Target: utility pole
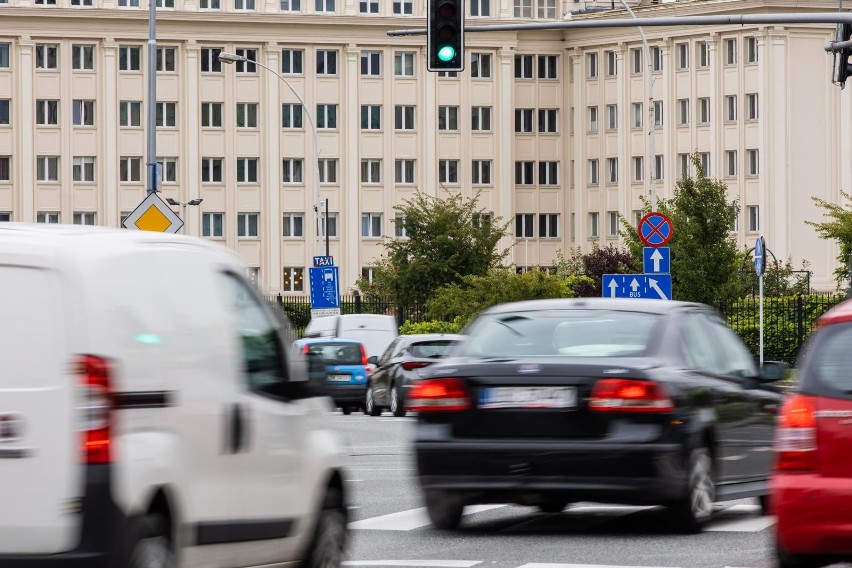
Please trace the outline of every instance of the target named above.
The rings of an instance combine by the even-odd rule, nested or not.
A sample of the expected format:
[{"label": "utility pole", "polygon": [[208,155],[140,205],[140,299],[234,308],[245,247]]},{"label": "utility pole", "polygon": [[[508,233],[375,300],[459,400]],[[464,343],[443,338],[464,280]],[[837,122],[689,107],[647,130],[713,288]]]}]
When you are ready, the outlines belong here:
[{"label": "utility pole", "polygon": [[149,0],[149,20],[147,96],[148,111],[147,120],[147,194],[158,192],[158,168],[156,150],[156,110],[157,106],[156,91],[156,65],[157,61],[156,44],[156,0]]}]

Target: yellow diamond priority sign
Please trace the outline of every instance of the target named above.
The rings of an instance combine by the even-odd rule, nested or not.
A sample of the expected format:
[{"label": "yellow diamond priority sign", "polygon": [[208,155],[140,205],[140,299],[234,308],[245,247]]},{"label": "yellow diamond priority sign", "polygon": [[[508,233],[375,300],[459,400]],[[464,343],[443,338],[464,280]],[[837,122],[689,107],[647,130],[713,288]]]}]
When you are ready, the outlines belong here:
[{"label": "yellow diamond priority sign", "polygon": [[132,229],[159,232],[175,233],[185,224],[156,193],[152,191],[124,221],[123,226],[128,229]]}]

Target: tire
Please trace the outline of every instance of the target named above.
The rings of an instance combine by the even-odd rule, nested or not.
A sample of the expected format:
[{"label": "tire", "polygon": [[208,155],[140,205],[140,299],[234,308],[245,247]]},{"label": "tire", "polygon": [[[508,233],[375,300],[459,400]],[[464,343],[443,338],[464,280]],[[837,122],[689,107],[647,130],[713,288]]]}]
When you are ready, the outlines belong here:
[{"label": "tire", "polygon": [[352,411],[352,407],[348,406],[341,406],[341,410],[342,414],[346,415],[350,415]]},{"label": "tire", "polygon": [[776,544],[776,562],[775,566],[778,568],[818,568],[826,565],[826,563],[821,561],[817,558],[804,555],[795,555],[787,553]]},{"label": "tire", "polygon": [[342,563],[346,540],[346,517],[343,507],[346,505],[342,502],[339,490],[330,488],[327,494],[305,557],[300,564],[301,568],[339,568]]},{"label": "tire", "polygon": [[160,515],[146,515],[138,518],[130,523],[128,531],[128,538],[124,552],[124,560],[120,565],[129,568],[171,568],[176,565],[166,521]]},{"label": "tire", "polygon": [[673,527],[678,532],[692,534],[700,532],[712,517],[715,498],[715,485],[713,479],[713,466],[712,459],[708,450],[703,447],[692,451],[689,460],[688,472],[687,493],[686,497],[668,505],[669,512]]},{"label": "tire", "polygon": [[758,501],[760,508],[760,514],[764,516],[772,515],[771,508],[770,495],[762,495],[758,497]]},{"label": "tire", "polygon": [[458,497],[444,491],[430,490],[425,491],[425,498],[427,513],[434,527],[440,530],[452,531],[458,529],[461,521],[464,505],[462,501]]},{"label": "tire", "polygon": [[560,513],[564,510],[567,505],[566,501],[557,500],[553,501],[547,501],[537,504],[538,509],[542,512],[551,514]]},{"label": "tire", "polygon": [[381,415],[381,407],[375,403],[374,395],[372,387],[368,387],[365,397],[365,402],[364,413],[370,416],[376,417]]},{"label": "tire", "polygon": [[406,415],[406,411],[404,405],[400,399],[399,394],[397,387],[393,384],[389,397],[389,409],[395,417],[403,417]]}]

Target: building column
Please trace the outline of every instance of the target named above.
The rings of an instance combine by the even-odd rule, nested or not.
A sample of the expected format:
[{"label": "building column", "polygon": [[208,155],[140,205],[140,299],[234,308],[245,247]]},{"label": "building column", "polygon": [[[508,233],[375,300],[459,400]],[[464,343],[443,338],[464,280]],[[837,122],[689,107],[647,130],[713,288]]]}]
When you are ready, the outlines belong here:
[{"label": "building column", "polygon": [[338,231],[343,244],[340,249],[348,260],[348,270],[342,277],[343,282],[354,282],[360,275],[361,256],[360,251],[360,132],[359,65],[361,48],[354,44],[350,44],[344,49],[345,61],[344,76],[345,92],[351,94],[342,101],[343,107],[339,115],[341,123],[346,120],[346,124],[339,124],[341,131],[345,133],[344,154],[342,158],[341,191],[341,206],[338,214],[339,224]]},{"label": "building column", "polygon": [[[618,120],[618,150],[617,154],[622,162],[621,175],[616,206],[618,211],[628,219],[630,218],[632,199],[633,168],[631,147],[632,105],[630,97],[629,82],[625,77],[629,71],[628,66],[629,52],[624,42],[619,42],[614,51],[616,59],[616,88],[619,113]],[[619,245],[623,244],[623,239],[619,235],[618,240]]]},{"label": "building column", "polygon": [[38,191],[35,182],[34,126],[35,122],[34,107],[34,56],[35,42],[30,40],[29,36],[24,36],[18,42],[19,51],[17,91],[13,107],[16,114],[16,130],[19,151],[14,154],[14,176],[17,182],[16,201],[21,204],[19,219],[26,222],[33,222],[36,218],[36,195]]},{"label": "building column", "polygon": [[575,111],[573,145],[572,153],[575,157],[575,186],[573,203],[574,225],[573,241],[575,247],[580,246],[584,251],[588,250],[587,241],[587,208],[588,202],[587,175],[586,135],[588,120],[584,85],[585,83],[585,76],[583,68],[583,51],[578,49],[570,49],[569,54],[571,70],[570,75],[573,79],[573,97]]},{"label": "building column", "polygon": [[[182,183],[179,191],[180,201],[185,203],[192,199],[201,197],[200,170],[201,159],[199,142],[200,132],[200,123],[199,119],[200,105],[199,87],[200,75],[200,45],[190,40],[182,47],[185,54],[183,65],[184,73],[180,98],[180,105],[184,111],[180,113],[184,134],[181,138],[183,157],[181,167],[184,183]],[[183,219],[185,226],[183,233],[195,236],[201,236],[201,225],[200,218],[203,205],[185,207],[187,219]]]},{"label": "building column", "polygon": [[101,44],[101,56],[95,64],[99,66],[100,91],[102,96],[97,115],[97,119],[101,121],[99,152],[100,157],[97,161],[98,176],[98,184],[102,198],[100,205],[105,215],[102,223],[110,227],[120,227],[121,216],[120,205],[118,135],[119,131],[117,77],[119,44],[112,38],[106,38]]},{"label": "building column", "polygon": [[[265,71],[262,81],[262,88],[266,93],[260,98],[261,104],[259,116],[266,117],[262,129],[261,150],[264,156],[262,179],[266,179],[261,188],[261,204],[264,209],[263,222],[266,229],[261,256],[266,273],[260,276],[266,290],[273,291],[281,291],[283,279],[282,254],[282,206],[281,201],[282,159],[280,149],[280,136],[281,128],[279,107],[281,103],[281,79]],[[311,162],[311,153],[305,152],[303,176],[306,182],[304,186],[318,192],[316,185],[316,160],[315,155],[318,149],[313,147],[314,158]],[[262,47],[261,59],[272,69],[281,70],[280,47],[274,43],[269,43]]]},{"label": "building column", "polygon": [[[724,55],[721,48],[721,39],[718,33],[712,33],[708,42],[708,56],[711,68],[710,74],[711,80],[710,94],[724,93],[722,89],[724,82],[722,78],[723,72],[723,61]],[[711,121],[716,121],[711,129],[710,144],[708,150],[710,154],[710,169],[704,174],[709,178],[724,177],[714,172],[720,171],[717,166],[724,161],[724,152],[719,150],[723,143],[724,138],[721,133],[721,127],[716,117],[711,116]],[[697,121],[697,105],[693,113],[692,119]]]},{"label": "building column", "polygon": [[425,63],[427,56],[427,50],[424,46],[420,51],[424,70],[421,74],[425,83],[425,89],[421,90],[421,95],[419,108],[424,110],[424,133],[423,148],[420,154],[422,158],[418,167],[417,178],[423,182],[417,188],[430,195],[437,195],[437,167],[426,167],[437,165],[438,119],[437,108],[439,103],[437,91],[438,79],[438,73],[425,71]]},{"label": "building column", "polygon": [[[788,37],[783,30],[771,29],[758,40],[759,65],[758,98],[759,163],[758,192],[759,232],[766,237],[767,245],[782,263],[791,251],[793,236],[790,230],[792,222],[789,205],[791,199],[788,175],[788,129],[790,112],[787,100],[787,90],[777,85],[788,85],[788,72],[789,64],[787,50]],[[745,100],[742,101],[743,121],[745,121]],[[747,167],[744,154],[742,164],[743,168]],[[747,242],[746,246],[754,246]]]},{"label": "building column", "polygon": [[[513,176],[514,162],[513,150],[514,146],[514,129],[513,125],[514,107],[514,73],[513,68],[515,52],[513,48],[501,48],[497,53],[500,64],[497,77],[499,84],[497,92],[499,108],[498,115],[493,122],[497,139],[497,152],[496,161],[493,173],[496,179],[502,180],[502,185],[495,185],[494,190],[496,194],[492,202],[495,206],[494,217],[499,217],[513,221],[515,204]],[[511,235],[506,235],[498,244],[499,250],[504,250],[512,245],[513,239]],[[469,172],[469,166],[463,169]],[[497,167],[501,173],[497,175]]]}]

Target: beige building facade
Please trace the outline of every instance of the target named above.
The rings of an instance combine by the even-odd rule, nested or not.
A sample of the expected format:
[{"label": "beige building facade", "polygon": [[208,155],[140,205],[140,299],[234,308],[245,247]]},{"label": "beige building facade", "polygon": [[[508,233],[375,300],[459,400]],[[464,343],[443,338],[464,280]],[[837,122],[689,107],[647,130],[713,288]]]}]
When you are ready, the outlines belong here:
[{"label": "beige building facade", "polygon": [[[653,103],[647,97],[648,64],[636,29],[468,33],[466,70],[456,76],[426,72],[423,36],[388,38],[387,29],[423,26],[424,0],[158,0],[157,144],[162,196],[181,203],[173,208],[186,221],[182,232],[216,240],[237,252],[253,267],[262,290],[303,295],[312,256],[325,253],[325,231],[346,292],[377,258],[384,238],[405,238],[396,227],[394,207],[416,192],[481,194],[481,205],[512,225],[511,262],[521,267],[552,265],[559,250],[618,244],[618,214],[633,220],[650,190],[649,159],[658,165],[657,195],[669,197],[692,152],[698,152],[710,176],[724,180],[741,207],[732,235],[745,248],[761,233],[778,260],[808,261],[813,289],[832,289],[837,246],[820,240],[805,221],[821,219],[811,195],[835,202],[852,179],[852,164],[841,158],[852,150],[849,95],[830,83],[831,59],[822,49],[834,32],[831,26],[732,26],[647,29],[654,77]],[[0,220],[118,225],[146,196],[146,0],[0,0]],[[587,4],[562,0],[478,0],[468,3],[469,24],[624,16],[622,11],[577,11]],[[801,11],[801,3],[793,0],[687,0],[635,8],[638,16]],[[244,55],[276,70],[300,97],[279,77],[251,63],[221,64],[216,56],[222,52]],[[649,153],[649,104],[655,108],[655,156]],[[328,201],[329,222],[317,224],[315,203]],[[808,9],[836,10],[835,3],[809,2]]]}]

